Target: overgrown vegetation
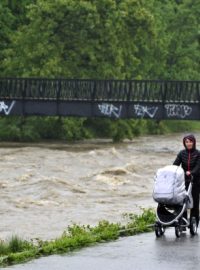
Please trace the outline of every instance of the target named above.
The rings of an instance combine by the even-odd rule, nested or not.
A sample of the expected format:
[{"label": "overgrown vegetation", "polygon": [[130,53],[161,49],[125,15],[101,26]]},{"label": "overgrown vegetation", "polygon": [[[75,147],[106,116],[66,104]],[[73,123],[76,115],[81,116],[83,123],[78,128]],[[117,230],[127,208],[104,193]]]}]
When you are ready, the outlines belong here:
[{"label": "overgrown vegetation", "polygon": [[31,259],[49,255],[53,254],[57,254],[66,253],[84,247],[93,245],[99,243],[115,240],[122,236],[127,236],[134,235],[138,233],[148,232],[152,230],[155,219],[155,212],[151,209],[145,209],[141,215],[126,214],[128,221],[127,225],[125,225],[110,223],[107,221],[101,221],[98,225],[94,227],[89,226],[81,226],[74,224],[73,226],[69,226],[66,230],[62,235],[62,236],[52,241],[47,241],[37,240],[37,243],[29,242],[21,239],[16,236],[12,237],[9,241],[0,241],[0,266],[5,266],[25,262]]},{"label": "overgrown vegetation", "polygon": [[200,42],[199,24],[200,20],[199,12],[200,4],[199,0],[119,0],[72,0],[29,0],[13,1],[0,0],[0,19],[1,23],[0,32],[1,43],[0,48],[0,76],[36,77],[46,77],[50,78],[61,77],[67,78],[118,79],[162,79],[199,80],[200,56],[199,52]]},{"label": "overgrown vegetation", "polygon": [[141,120],[136,120],[132,119],[126,120],[117,120],[105,118],[90,118],[92,119],[81,118],[48,117],[28,117],[26,118],[22,117],[10,116],[8,117],[0,117],[0,141],[12,141],[35,142],[43,140],[53,140],[74,141],[93,138],[109,138],[116,142],[122,141],[127,138],[131,140],[133,138],[140,135],[151,134],[165,134],[175,132],[192,132],[200,130],[200,123],[197,121],[179,121],[173,120],[169,121]]}]

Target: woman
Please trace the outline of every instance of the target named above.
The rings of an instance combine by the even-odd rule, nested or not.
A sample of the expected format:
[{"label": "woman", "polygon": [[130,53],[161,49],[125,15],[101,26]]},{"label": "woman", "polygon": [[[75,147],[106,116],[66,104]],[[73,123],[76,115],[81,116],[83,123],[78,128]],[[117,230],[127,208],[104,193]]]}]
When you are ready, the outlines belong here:
[{"label": "woman", "polygon": [[[188,135],[183,138],[183,144],[185,148],[185,149],[179,152],[176,159],[173,164],[178,166],[181,165],[185,173],[185,181],[186,189],[188,188],[191,178],[193,178],[192,194],[193,198],[193,208],[191,209],[190,218],[195,216],[197,223],[197,227],[199,223],[199,205],[200,183],[200,153],[196,148],[196,140],[194,136],[195,135]],[[187,218],[187,213],[185,213],[183,217]]]}]

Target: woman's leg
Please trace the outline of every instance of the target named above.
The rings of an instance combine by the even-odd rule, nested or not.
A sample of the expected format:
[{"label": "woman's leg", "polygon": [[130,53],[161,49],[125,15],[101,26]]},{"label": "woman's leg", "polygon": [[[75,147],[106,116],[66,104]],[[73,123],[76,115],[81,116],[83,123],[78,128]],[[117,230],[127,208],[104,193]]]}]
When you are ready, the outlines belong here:
[{"label": "woman's leg", "polygon": [[200,190],[200,186],[198,185],[193,184],[192,190],[193,204],[193,209],[192,207],[190,217],[195,217],[197,222],[197,226],[199,223],[199,200]]},{"label": "woman's leg", "polygon": [[[183,212],[183,216],[187,221],[188,215],[187,214],[187,210],[185,210],[184,214]],[[186,190],[188,190],[189,184],[189,182],[185,182],[185,186]]]}]

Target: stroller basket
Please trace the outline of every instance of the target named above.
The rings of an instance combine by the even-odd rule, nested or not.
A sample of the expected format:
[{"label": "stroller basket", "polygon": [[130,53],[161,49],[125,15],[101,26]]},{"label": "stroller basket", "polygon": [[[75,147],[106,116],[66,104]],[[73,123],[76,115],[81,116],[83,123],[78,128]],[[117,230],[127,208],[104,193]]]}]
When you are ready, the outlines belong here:
[{"label": "stroller basket", "polygon": [[181,216],[182,216],[184,211],[185,211],[186,206],[185,202],[183,205],[170,205],[158,204],[157,211],[157,217],[160,222],[164,225],[170,225]]}]

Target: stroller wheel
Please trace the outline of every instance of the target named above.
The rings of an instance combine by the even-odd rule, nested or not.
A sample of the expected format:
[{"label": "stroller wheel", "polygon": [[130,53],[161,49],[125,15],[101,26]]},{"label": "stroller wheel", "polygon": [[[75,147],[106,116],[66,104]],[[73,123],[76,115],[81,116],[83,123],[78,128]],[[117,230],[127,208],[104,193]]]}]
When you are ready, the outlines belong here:
[{"label": "stroller wheel", "polygon": [[197,231],[197,225],[196,218],[194,217],[192,217],[190,221],[190,233],[191,235],[195,235]]},{"label": "stroller wheel", "polygon": [[178,239],[181,235],[181,230],[180,226],[176,225],[178,226],[175,226],[175,234]]},{"label": "stroller wheel", "polygon": [[155,226],[155,231],[156,237],[160,237],[164,234],[165,230],[165,229],[162,225],[157,223]]}]

